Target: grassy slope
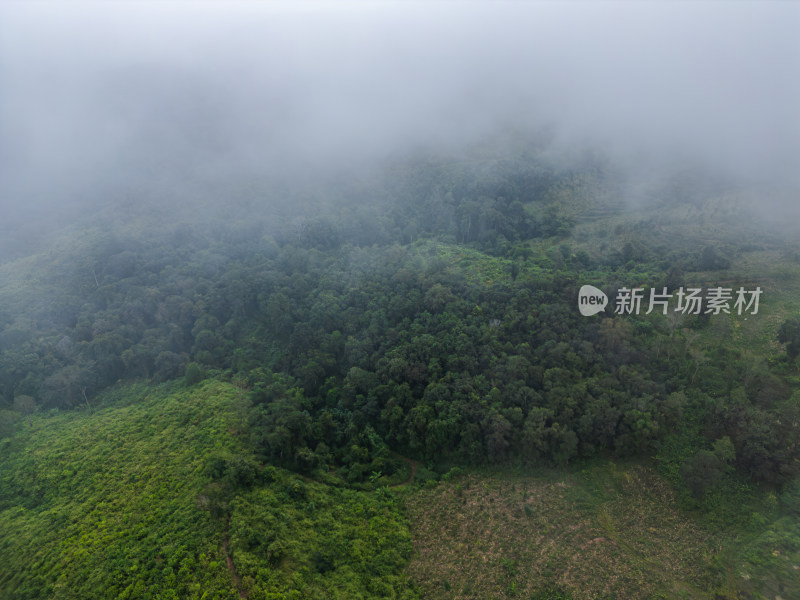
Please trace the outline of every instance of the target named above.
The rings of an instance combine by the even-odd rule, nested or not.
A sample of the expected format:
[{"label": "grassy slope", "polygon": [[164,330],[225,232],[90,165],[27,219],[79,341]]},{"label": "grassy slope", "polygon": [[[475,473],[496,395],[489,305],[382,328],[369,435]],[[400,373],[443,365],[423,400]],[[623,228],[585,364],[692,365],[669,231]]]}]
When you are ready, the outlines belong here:
[{"label": "grassy slope", "polygon": [[[143,385],[117,388],[106,393],[103,404],[93,412],[72,411],[33,416],[32,426],[19,421],[19,434],[0,442],[0,599],[182,598],[235,599],[242,590],[253,600],[288,598],[418,598],[402,571],[412,550],[408,524],[390,491],[362,492],[311,481],[270,466],[247,486],[228,493],[210,478],[209,467],[218,457],[248,456],[238,437],[243,433],[246,401],[239,389],[227,383],[212,381],[187,389],[172,384],[156,388]],[[223,544],[224,535],[241,582],[237,587],[227,565]]]},{"label": "grassy slope", "polygon": [[[503,598],[624,599],[688,598],[713,600],[747,598],[794,598],[800,594],[800,560],[797,519],[779,508],[775,494],[764,493],[751,500],[762,512],[752,514],[749,522],[719,527],[680,507],[682,502],[652,468],[639,464],[598,463],[570,473],[519,474],[508,471],[475,473],[410,494],[406,500],[417,554],[408,568],[426,598],[441,599]],[[780,502],[796,498],[796,492],[786,492]]]},{"label": "grassy slope", "polygon": [[410,568],[427,598],[527,598],[549,592],[554,598],[559,591],[565,598],[646,598],[669,597],[708,598],[705,591],[720,584],[714,558],[721,552],[721,538],[702,528],[677,510],[671,491],[651,470],[641,466],[617,467],[614,463],[567,475],[521,476],[507,473],[473,474],[411,496],[408,504],[418,555]]},{"label": "grassy slope", "polygon": [[392,493],[384,489],[368,492],[331,487],[279,471],[276,478],[268,487],[253,490],[236,498],[233,503],[230,525],[231,551],[245,591],[251,599],[333,600],[382,599],[413,600],[419,598],[401,567],[406,565],[413,551],[408,523]]},{"label": "grassy slope", "polygon": [[207,480],[204,474],[207,454],[216,450],[236,448],[237,443],[230,431],[235,431],[237,392],[230,386],[214,384],[169,395],[167,390],[138,387],[116,392],[132,404],[104,407],[91,414],[71,412],[34,416],[32,424],[10,440],[4,441],[0,477],[3,498],[0,507],[0,598],[168,598],[172,589],[179,597],[237,598],[221,551],[222,523],[198,508],[197,500]]}]

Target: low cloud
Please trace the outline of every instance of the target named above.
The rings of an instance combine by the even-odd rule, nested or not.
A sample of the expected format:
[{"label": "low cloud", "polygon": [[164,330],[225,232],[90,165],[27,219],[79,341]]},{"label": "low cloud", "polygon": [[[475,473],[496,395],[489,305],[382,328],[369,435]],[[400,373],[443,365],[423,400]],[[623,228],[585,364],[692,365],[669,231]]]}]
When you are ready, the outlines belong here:
[{"label": "low cloud", "polygon": [[796,185],[800,140],[800,36],[800,5],[793,3],[550,3],[100,3],[6,3],[0,7],[0,204],[6,216],[96,202],[127,190],[154,189],[165,198],[186,196],[177,192],[256,174],[310,172],[332,166],[356,165],[416,146],[459,146],[498,130],[549,130],[561,146],[590,145],[642,170],[673,162],[698,163],[745,180]]}]

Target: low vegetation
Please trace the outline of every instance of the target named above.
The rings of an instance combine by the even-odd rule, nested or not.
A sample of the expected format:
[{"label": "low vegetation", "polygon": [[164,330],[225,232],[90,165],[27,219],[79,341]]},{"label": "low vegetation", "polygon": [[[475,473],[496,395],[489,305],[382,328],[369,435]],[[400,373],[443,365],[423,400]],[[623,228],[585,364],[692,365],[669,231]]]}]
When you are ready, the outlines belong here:
[{"label": "low vegetation", "polygon": [[103,396],[97,409],[34,416],[16,435],[1,442],[4,458],[0,467],[0,599],[175,598],[236,599],[243,593],[250,598],[324,598],[334,588],[340,598],[418,598],[402,570],[412,550],[407,522],[391,492],[384,490],[365,492],[309,481],[281,469],[257,467],[244,447],[246,398],[231,384],[212,382],[186,389],[174,385],[118,387]]},{"label": "low vegetation", "polygon": [[[426,598],[454,599],[485,598],[627,599],[686,598],[716,600],[723,598],[793,598],[800,592],[800,556],[793,504],[799,501],[795,491],[786,491],[778,501],[774,493],[743,487],[699,511],[684,502],[653,468],[639,463],[594,462],[571,472],[481,471],[454,478],[408,496],[407,505],[416,553],[408,568]],[[733,519],[724,522],[714,517],[722,512]]]}]

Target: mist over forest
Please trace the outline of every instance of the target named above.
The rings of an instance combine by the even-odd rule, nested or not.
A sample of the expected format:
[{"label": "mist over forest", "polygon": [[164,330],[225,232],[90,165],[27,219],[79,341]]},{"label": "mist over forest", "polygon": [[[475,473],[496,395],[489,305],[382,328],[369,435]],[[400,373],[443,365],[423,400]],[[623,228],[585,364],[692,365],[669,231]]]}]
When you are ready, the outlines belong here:
[{"label": "mist over forest", "polygon": [[788,2],[20,2],[0,2],[0,600],[75,598],[436,599],[460,598],[773,600],[800,597],[800,4]]},{"label": "mist over forest", "polygon": [[0,8],[0,57],[3,91],[0,101],[0,195],[5,229],[39,227],[100,209],[133,204],[185,207],[197,202],[221,205],[237,200],[229,190],[281,180],[308,182],[335,171],[352,177],[390,157],[418,149],[451,153],[500,133],[538,136],[549,141],[555,153],[595,151],[618,164],[637,181],[673,168],[700,167],[737,181],[797,185],[800,85],[796,76],[800,44],[796,32],[800,9],[792,3],[690,3],[677,8],[668,3],[379,3],[199,3],[7,3]]}]

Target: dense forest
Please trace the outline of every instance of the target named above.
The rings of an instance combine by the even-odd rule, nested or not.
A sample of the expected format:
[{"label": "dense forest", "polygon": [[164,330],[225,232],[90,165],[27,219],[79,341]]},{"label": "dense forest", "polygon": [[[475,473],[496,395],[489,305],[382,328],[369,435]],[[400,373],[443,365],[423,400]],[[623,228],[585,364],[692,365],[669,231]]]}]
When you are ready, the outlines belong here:
[{"label": "dense forest", "polygon": [[[795,290],[800,253],[780,230],[736,212],[765,190],[743,189],[701,171],[676,171],[644,186],[596,154],[557,156],[541,142],[517,141],[501,153],[492,143],[458,153],[397,155],[365,174],[340,173],[314,185],[243,185],[221,210],[158,209],[157,197],[95,214],[42,240],[25,256],[8,257],[0,267],[0,507],[4,563],[25,544],[9,529],[53,510],[58,494],[102,494],[100,484],[64,458],[62,475],[31,444],[51,426],[75,439],[47,442],[72,458],[82,436],[111,444],[110,411],[123,406],[133,420],[164,407],[165,440],[183,428],[203,460],[187,463],[201,495],[177,489],[183,522],[202,515],[204,545],[177,551],[173,558],[144,557],[140,575],[119,564],[85,579],[95,592],[78,591],[62,563],[41,556],[26,568],[0,574],[0,598],[176,597],[325,598],[417,597],[420,592],[402,573],[412,553],[404,510],[394,491],[400,484],[452,479],[465,470],[571,468],[600,461],[639,460],[656,468],[689,510],[719,524],[748,518],[734,504],[795,489],[799,463],[797,370],[800,336]],[[764,290],[758,312],[618,314],[612,307],[621,290],[711,289],[720,286]],[[605,291],[612,306],[592,318],[578,312],[578,289],[586,283]],[[233,583],[211,533],[229,537],[240,582]],[[181,415],[177,406],[192,406],[192,389],[203,399],[202,416]],[[774,550],[797,557],[799,543],[787,533]],[[561,587],[535,597],[580,598],[580,590]],[[329,522],[339,522],[340,532],[312,539]],[[708,594],[725,586],[718,577],[703,584]],[[369,533],[356,523],[365,510],[370,516]],[[166,453],[189,451],[163,441]],[[232,441],[219,437],[226,426],[236,433]],[[639,597],[629,589],[611,597]]]},{"label": "dense forest", "polygon": [[[731,272],[730,242],[667,249],[648,232],[653,222],[622,224],[602,242],[609,250],[592,253],[570,242],[570,231],[582,214],[611,209],[603,197],[613,195],[613,175],[592,163],[561,171],[521,160],[401,164],[397,175],[360,191],[348,208],[337,202],[338,213],[294,218],[293,228],[270,228],[267,219],[208,223],[185,222],[140,230],[98,224],[81,232],[76,244],[10,264],[19,278],[5,287],[0,378],[6,410],[91,408],[94,395],[121,380],[185,378],[191,384],[210,374],[239,382],[252,395],[254,440],[264,458],[304,472],[333,467],[360,482],[376,471],[389,475],[398,467],[389,457],[390,449],[415,459],[475,464],[520,460],[566,464],[575,457],[644,455],[681,424],[696,423],[710,443],[721,440],[735,449],[735,467],[748,476],[778,485],[794,474],[797,451],[789,424],[795,420],[790,386],[780,372],[725,344],[706,349],[701,361],[688,352],[689,338],[710,325],[716,315],[619,315],[610,310],[594,319],[583,318],[575,309],[578,288],[586,281],[601,286],[613,299],[624,286],[671,290],[720,278],[731,288],[758,283]],[[797,356],[797,322],[788,319],[776,335],[787,344],[787,361]]]}]

